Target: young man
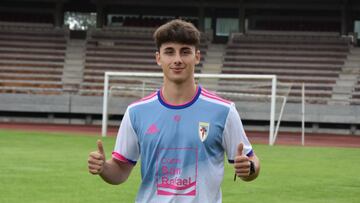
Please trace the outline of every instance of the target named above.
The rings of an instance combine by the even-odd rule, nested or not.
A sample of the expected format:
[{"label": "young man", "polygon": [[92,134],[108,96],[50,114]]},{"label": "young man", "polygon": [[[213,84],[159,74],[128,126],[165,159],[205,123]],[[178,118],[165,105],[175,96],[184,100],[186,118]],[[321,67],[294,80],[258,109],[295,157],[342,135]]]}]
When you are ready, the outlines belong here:
[{"label": "young man", "polygon": [[120,184],[126,180],[137,161],[141,158],[141,166],[142,182],[135,202],[147,203],[152,202],[160,203],[165,202],[195,202],[220,203],[222,198],[220,186],[223,178],[224,168],[224,156],[226,152],[229,163],[234,163],[235,174],[245,181],[251,181],[258,176],[260,167],[259,162],[246,136],[239,116],[233,103],[223,99],[195,84],[194,75],[195,65],[200,62],[200,33],[192,24],[179,20],[173,20],[159,27],[153,35],[157,46],[156,59],[157,64],[162,67],[164,76],[162,88],[150,95],[128,106],[122,121],[117,138],[114,152],[112,154],[112,159],[106,160],[105,155],[101,141],[98,141],[98,150],[89,154],[88,164],[90,173],[101,176],[105,181],[111,184]]}]

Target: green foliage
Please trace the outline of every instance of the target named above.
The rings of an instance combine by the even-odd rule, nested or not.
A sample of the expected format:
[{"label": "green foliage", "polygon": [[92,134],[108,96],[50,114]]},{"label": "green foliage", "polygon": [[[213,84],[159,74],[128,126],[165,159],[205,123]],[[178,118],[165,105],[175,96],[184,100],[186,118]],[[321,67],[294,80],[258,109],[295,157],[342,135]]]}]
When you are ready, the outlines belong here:
[{"label": "green foliage", "polygon": [[92,28],[96,27],[96,13],[90,13],[70,12],[65,12],[64,15],[64,24],[68,26],[70,30],[89,30],[87,29]]},{"label": "green foliage", "polygon": [[[128,181],[124,184],[117,186],[110,185],[102,181],[99,177],[91,175],[87,172],[87,158],[90,151],[96,150],[96,141],[99,137],[53,133],[20,132],[0,130],[0,202],[9,203],[25,202],[30,203],[78,203],[105,202],[109,203],[128,202],[134,202],[140,181],[140,174],[139,165],[136,166]],[[264,145],[254,145],[257,154],[261,160],[261,175],[254,182],[244,182],[239,179],[233,183],[233,170],[231,165],[226,164],[224,181],[222,187],[224,203],[247,202],[267,203],[276,202],[313,203],[357,202],[360,198],[360,177],[357,173],[360,169],[359,155],[360,149],[334,148],[292,147],[279,146],[271,147]],[[115,141],[113,137],[103,138],[105,150],[109,159]]]}]

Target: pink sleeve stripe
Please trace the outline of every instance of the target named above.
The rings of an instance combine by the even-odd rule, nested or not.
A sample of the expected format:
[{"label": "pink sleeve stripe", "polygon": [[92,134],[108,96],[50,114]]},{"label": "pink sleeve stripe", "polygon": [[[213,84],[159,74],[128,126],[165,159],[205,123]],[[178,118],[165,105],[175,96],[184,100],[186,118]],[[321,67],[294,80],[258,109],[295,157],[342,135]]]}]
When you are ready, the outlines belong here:
[{"label": "pink sleeve stripe", "polygon": [[202,94],[207,97],[213,99],[229,104],[233,103],[232,102],[228,100],[226,100],[212,93],[210,93],[207,91],[202,91]]},{"label": "pink sleeve stripe", "polygon": [[151,94],[145,97],[130,104],[130,105],[142,102],[150,99],[157,95],[157,91],[156,91]]},{"label": "pink sleeve stripe", "polygon": [[136,161],[132,161],[132,160],[126,158],[120,154],[116,152],[112,152],[112,157],[115,159],[125,163],[129,163],[135,165],[136,163]]},{"label": "pink sleeve stripe", "polygon": [[202,91],[208,94],[212,95],[217,96],[215,93],[204,88],[202,88]]}]

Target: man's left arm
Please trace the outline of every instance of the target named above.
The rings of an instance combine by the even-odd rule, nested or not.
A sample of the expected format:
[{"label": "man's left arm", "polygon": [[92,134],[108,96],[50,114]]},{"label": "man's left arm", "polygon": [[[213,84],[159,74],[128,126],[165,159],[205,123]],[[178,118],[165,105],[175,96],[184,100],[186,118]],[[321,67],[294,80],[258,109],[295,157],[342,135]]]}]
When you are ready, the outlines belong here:
[{"label": "man's left arm", "polygon": [[260,162],[254,151],[249,157],[243,153],[243,147],[244,147],[243,143],[240,143],[237,148],[237,154],[234,161],[235,175],[241,178],[242,180],[247,181],[251,181],[257,178],[259,174],[260,170]]}]

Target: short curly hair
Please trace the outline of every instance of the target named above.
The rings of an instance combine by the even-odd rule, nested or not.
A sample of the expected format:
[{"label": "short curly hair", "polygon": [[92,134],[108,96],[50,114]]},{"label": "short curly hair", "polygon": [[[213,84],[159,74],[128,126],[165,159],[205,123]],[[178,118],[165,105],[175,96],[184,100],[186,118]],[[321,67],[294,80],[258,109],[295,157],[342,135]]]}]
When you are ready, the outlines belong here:
[{"label": "short curly hair", "polygon": [[200,41],[200,32],[192,23],[182,20],[178,19],[174,19],[164,24],[157,29],[156,30],[153,35],[154,40],[156,44],[157,49],[160,50],[161,45],[168,42],[173,42],[190,45],[194,45],[196,49],[199,49]]}]

